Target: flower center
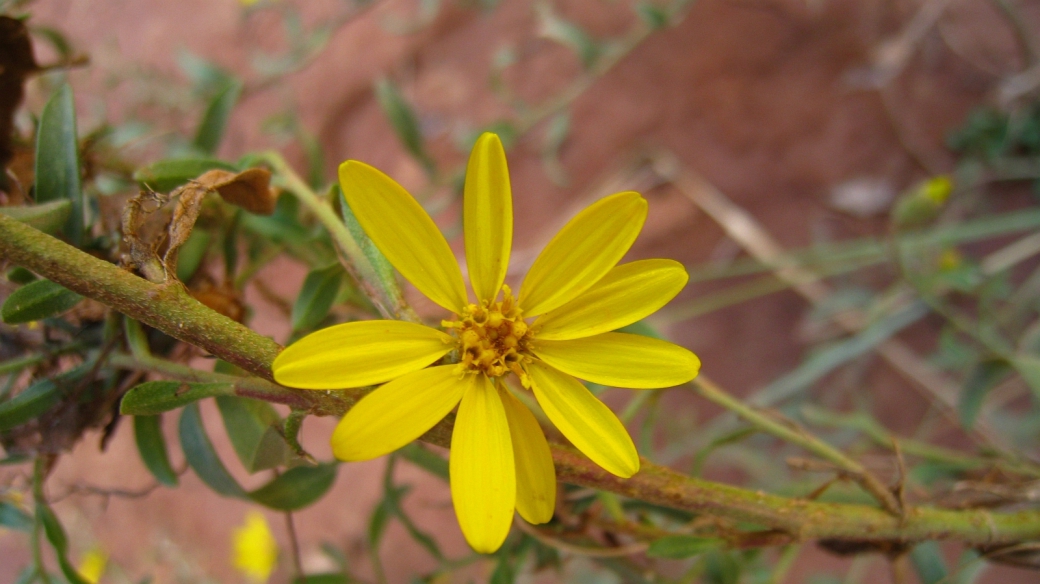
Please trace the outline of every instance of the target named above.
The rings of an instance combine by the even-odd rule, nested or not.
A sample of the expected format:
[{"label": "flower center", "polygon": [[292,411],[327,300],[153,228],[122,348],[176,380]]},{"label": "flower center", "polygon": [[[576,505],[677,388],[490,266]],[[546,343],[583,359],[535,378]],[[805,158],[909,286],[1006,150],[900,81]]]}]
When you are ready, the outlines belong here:
[{"label": "flower center", "polygon": [[517,305],[508,286],[503,286],[503,301],[490,303],[483,301],[479,304],[469,304],[457,320],[441,322],[443,327],[453,329],[458,341],[459,373],[480,372],[492,378],[502,376],[512,371],[523,378],[521,363],[530,359],[528,345],[532,337],[529,327],[522,317],[522,311]]}]

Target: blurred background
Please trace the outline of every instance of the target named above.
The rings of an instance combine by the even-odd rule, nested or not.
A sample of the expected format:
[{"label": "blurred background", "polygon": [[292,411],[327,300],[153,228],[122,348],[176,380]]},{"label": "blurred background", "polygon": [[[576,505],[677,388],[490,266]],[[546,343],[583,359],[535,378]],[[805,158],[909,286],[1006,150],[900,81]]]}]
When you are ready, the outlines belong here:
[{"label": "blurred background", "polygon": [[[25,128],[63,78],[74,87],[81,136],[106,126],[112,150],[103,155],[145,165],[186,147],[204,115],[226,115],[226,128],[215,154],[226,159],[275,148],[314,185],[332,181],[338,163],[353,158],[375,165],[405,186],[431,211],[462,258],[458,189],[470,143],[483,130],[497,131],[507,145],[516,221],[511,277],[519,277],[559,226],[594,199],[621,190],[639,190],[650,200],[649,220],[627,259],[667,257],[687,264],[692,280],[683,293],[644,326],[698,353],[705,376],[756,406],[780,411],[854,453],[889,481],[901,475],[890,437],[967,452],[1014,451],[1037,456],[1038,306],[1036,181],[1040,176],[1040,2],[1033,0],[559,0],[182,1],[40,0],[20,5],[31,14],[38,63],[71,65],[30,80],[18,122]],[[100,549],[110,564],[102,582],[245,582],[232,562],[232,537],[250,506],[212,493],[189,471],[176,489],[157,487],[138,457],[130,424],[121,424],[102,452],[99,432],[87,433],[57,465],[48,489],[72,542],[72,558]],[[363,581],[486,581],[497,568],[492,558],[455,565],[439,560],[415,533],[431,536],[446,559],[467,556],[445,482],[410,463],[397,464],[395,481],[413,486],[402,502],[408,521],[394,520],[373,535],[372,513],[384,502],[384,460],[342,466],[330,494],[295,516],[302,564],[311,573],[332,570],[342,561]],[[716,480],[801,497],[829,478],[786,458],[805,454],[757,434],[687,390],[633,393],[609,388],[600,395],[627,423],[643,457]],[[838,556],[810,544],[796,552],[734,552],[688,580],[711,582],[875,582],[891,577],[882,555]],[[618,582],[680,577],[689,567],[680,560],[589,557],[563,547],[547,562],[531,560],[517,567],[517,582]],[[285,256],[257,266],[257,277],[229,296],[247,308],[246,324],[284,344],[294,335],[290,308],[312,266]],[[934,545],[919,557],[908,581],[1027,583],[1037,573],[980,561],[960,547]],[[906,497],[920,503],[966,494],[949,486],[968,479],[1017,491],[1019,483],[991,474],[971,475],[903,446],[913,463]],[[32,555],[22,535],[0,529],[0,581],[13,582]],[[309,417],[303,426],[302,443],[317,458],[327,460],[334,419]],[[282,555],[271,581],[290,580],[289,539],[283,514],[266,513]],[[226,461],[235,457],[212,404],[202,406],[206,426]],[[420,313],[436,320],[439,310],[408,290]],[[229,464],[244,486],[259,486],[261,479]],[[0,484],[19,485],[19,470],[0,470]],[[928,580],[928,561],[942,568],[945,579]]]}]

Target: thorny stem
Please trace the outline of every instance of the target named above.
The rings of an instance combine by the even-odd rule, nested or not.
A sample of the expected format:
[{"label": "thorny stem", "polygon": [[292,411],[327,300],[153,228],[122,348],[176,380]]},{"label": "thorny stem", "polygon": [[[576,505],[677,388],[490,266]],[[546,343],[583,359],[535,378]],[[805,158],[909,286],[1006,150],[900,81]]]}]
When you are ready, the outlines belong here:
[{"label": "thorny stem", "polygon": [[[769,540],[778,543],[823,538],[875,542],[911,542],[932,539],[956,540],[971,546],[1012,543],[1040,539],[1040,511],[997,512],[981,509],[951,510],[928,507],[908,507],[901,518],[873,506],[816,502],[782,497],[691,477],[644,460],[641,471],[629,479],[622,479],[604,471],[568,445],[551,445],[559,481],[613,492],[630,498],[702,514],[759,525],[769,533],[779,532],[780,536]],[[183,341],[193,344],[266,380],[272,380],[270,364],[280,349],[278,344],[196,302],[181,287],[164,287],[151,283],[6,216],[0,215],[0,256]],[[252,398],[294,404],[317,415],[342,415],[365,390],[331,392],[290,390],[256,380],[239,380],[235,392]],[[449,416],[422,437],[426,442],[449,447],[453,417]],[[164,365],[171,377],[188,372]],[[113,356],[110,361],[118,365],[125,357]]]},{"label": "thorny stem", "polygon": [[891,491],[861,464],[803,429],[779,421],[744,403],[730,395],[702,374],[691,383],[699,395],[731,411],[760,430],[799,446],[836,465],[875,497],[889,512],[899,515],[902,511],[899,503]]}]

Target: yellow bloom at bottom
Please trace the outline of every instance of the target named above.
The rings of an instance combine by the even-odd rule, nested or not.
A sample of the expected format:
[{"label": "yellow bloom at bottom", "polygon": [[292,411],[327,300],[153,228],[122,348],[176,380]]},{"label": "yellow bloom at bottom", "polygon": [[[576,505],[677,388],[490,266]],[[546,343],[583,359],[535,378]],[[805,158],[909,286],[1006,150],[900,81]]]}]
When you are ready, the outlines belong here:
[{"label": "yellow bloom at bottom", "polygon": [[243,525],[235,529],[233,536],[233,566],[253,582],[262,583],[267,582],[277,562],[278,547],[269,527],[265,517],[261,512],[254,510],[249,510],[246,515]]},{"label": "yellow bloom at bottom", "polygon": [[108,554],[103,550],[99,548],[93,548],[83,555],[77,568],[78,573],[82,579],[91,584],[97,584],[107,568],[108,560]]},{"label": "yellow bloom at bottom", "polygon": [[551,520],[556,500],[556,480],[551,451],[536,418],[511,391],[529,392],[559,431],[596,464],[624,479],[637,473],[641,461],[622,422],[578,380],[637,389],[670,387],[691,381],[699,371],[699,360],[691,351],[667,342],[637,335],[611,332],[645,318],[671,300],[689,279],[681,264],[670,260],[644,260],[618,265],[643,226],[649,205],[637,192],[623,192],[604,198],[578,214],[553,238],[532,265],[516,296],[505,282],[512,236],[511,194],[504,152],[497,136],[485,133],[475,144],[466,172],[463,218],[470,283],[476,296],[471,302],[460,269],[446,240],[427,213],[402,187],[378,170],[354,160],[340,166],[340,182],[346,199],[362,227],[390,263],[423,294],[453,314],[438,329],[414,323],[382,320],[346,323],[320,330],[287,347],[271,364],[275,380],[286,386],[308,389],[337,389],[383,384],[357,403],[342,419],[330,439],[336,458],[348,461],[366,460],[386,454],[414,441],[457,407],[449,464],[452,499],[462,532],[471,546],[482,554],[496,551],[506,539],[515,511],[532,524]]}]

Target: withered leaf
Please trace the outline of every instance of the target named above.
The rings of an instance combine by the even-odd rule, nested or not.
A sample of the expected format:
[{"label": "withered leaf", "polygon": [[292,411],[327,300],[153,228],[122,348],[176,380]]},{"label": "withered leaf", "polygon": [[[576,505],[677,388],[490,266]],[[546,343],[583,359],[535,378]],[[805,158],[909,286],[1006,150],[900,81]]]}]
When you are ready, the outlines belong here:
[{"label": "withered leaf", "polygon": [[[217,169],[210,170],[173,191],[167,196],[146,190],[129,200],[123,214],[123,235],[130,252],[124,257],[124,263],[132,269],[136,269],[152,282],[163,283],[176,280],[177,256],[179,249],[189,238],[201,211],[206,194],[213,191],[229,202],[257,214],[273,214],[276,197],[270,186],[271,173],[265,169],[253,168],[240,173]],[[170,199],[177,199],[171,214],[157,213]],[[165,244],[165,250],[159,255]]]},{"label": "withered leaf", "polygon": [[274,212],[277,195],[270,187],[271,172],[262,168],[252,168],[236,174],[232,172],[218,169],[210,170],[198,177],[195,181],[210,190],[214,190],[226,201],[255,214],[270,215]]}]

